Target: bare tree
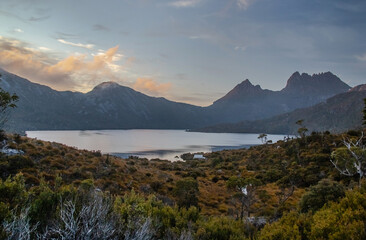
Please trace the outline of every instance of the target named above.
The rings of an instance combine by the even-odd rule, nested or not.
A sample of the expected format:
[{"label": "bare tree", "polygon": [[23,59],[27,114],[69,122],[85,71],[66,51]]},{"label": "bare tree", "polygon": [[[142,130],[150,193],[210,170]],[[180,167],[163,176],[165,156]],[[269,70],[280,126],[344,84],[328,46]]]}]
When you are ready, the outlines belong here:
[{"label": "bare tree", "polygon": [[126,231],[125,236],[125,240],[149,240],[153,239],[154,233],[154,231],[152,227],[152,220],[149,218],[148,218],[141,224],[136,223],[135,225],[139,226],[138,227],[138,228],[134,230],[130,230]]},{"label": "bare tree", "polygon": [[37,228],[38,224],[31,226],[29,217],[28,212],[29,214],[29,208],[26,208],[21,210],[19,216],[16,216],[16,214],[10,222],[5,222],[3,225],[5,232],[8,234],[7,239],[10,240],[27,240],[31,239],[31,236]]},{"label": "bare tree", "polygon": [[280,192],[277,192],[276,194],[278,198],[278,202],[279,206],[282,206],[293,194],[296,186],[292,185],[291,186],[287,188],[285,187],[280,187]]},{"label": "bare tree", "polygon": [[180,240],[192,240],[194,239],[190,230],[186,230],[188,231],[183,231],[180,236],[179,239]]},{"label": "bare tree", "polygon": [[343,143],[344,147],[338,149],[332,152],[331,158],[331,162],[338,171],[343,175],[351,177],[357,175],[359,176],[359,186],[361,186],[361,181],[365,175],[366,169],[366,145],[363,143],[364,133],[362,132],[360,137],[356,141],[347,138],[343,138]]},{"label": "bare tree", "polygon": [[82,205],[80,210],[78,211],[76,204],[72,201],[67,201],[61,205],[59,218],[49,230],[44,234],[47,236],[57,236],[57,239],[67,240],[71,239],[76,240],[113,239],[117,239],[116,221],[110,213],[111,205],[103,196],[101,192],[93,191],[90,195],[86,203]]}]

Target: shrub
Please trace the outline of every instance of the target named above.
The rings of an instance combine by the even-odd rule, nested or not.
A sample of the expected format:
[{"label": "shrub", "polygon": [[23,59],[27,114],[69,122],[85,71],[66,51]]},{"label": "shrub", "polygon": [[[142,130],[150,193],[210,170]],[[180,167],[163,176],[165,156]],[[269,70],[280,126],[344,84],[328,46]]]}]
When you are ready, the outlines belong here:
[{"label": "shrub", "polygon": [[344,186],[334,181],[327,179],[322,179],[316,186],[312,186],[308,192],[304,194],[300,201],[300,208],[301,212],[313,211],[314,212],[318,210],[323,207],[323,205],[330,201],[336,201],[340,198],[345,196],[345,191]]},{"label": "shrub", "polygon": [[309,240],[310,239],[366,239],[366,233],[365,229],[366,223],[366,195],[355,191],[354,192],[350,192],[338,203],[333,202],[323,208],[314,214]]},{"label": "shrub", "polygon": [[188,208],[191,206],[198,206],[198,200],[197,196],[199,192],[198,185],[197,181],[195,179],[191,178],[187,178],[182,180],[177,181],[176,186],[174,190],[174,194],[177,198],[178,200],[177,202],[179,207],[183,207]]},{"label": "shrub", "polygon": [[27,168],[35,166],[33,160],[28,157],[20,155],[16,155],[14,156],[9,156],[8,159],[8,168],[11,173],[15,173],[18,171],[16,170]]},{"label": "shrub", "polygon": [[217,240],[238,239],[236,240],[242,239],[246,239],[245,235],[246,235],[244,230],[245,226],[243,222],[234,220],[226,217],[214,217],[204,221],[200,221],[199,224],[198,229],[195,235],[195,238],[203,240]]}]

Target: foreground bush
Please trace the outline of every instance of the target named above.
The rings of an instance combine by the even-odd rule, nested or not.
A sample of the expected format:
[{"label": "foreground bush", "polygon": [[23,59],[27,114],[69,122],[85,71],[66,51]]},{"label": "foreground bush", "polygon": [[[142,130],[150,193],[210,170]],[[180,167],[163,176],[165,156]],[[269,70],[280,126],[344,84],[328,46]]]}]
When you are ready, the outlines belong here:
[{"label": "foreground bush", "polygon": [[349,239],[366,239],[366,194],[355,191],[350,191],[338,202],[330,202],[318,211],[313,214],[311,213],[303,214],[305,213],[292,212],[283,216],[280,220],[268,225],[264,227],[260,234],[259,239],[273,240],[278,239],[311,239],[309,240],[326,239],[340,240]]},{"label": "foreground bush", "polygon": [[114,197],[95,188],[91,180],[82,181],[78,188],[71,185],[62,186],[58,184],[51,186],[42,180],[40,185],[27,190],[22,175],[17,175],[14,179],[10,178],[0,184],[0,197],[1,239],[18,239],[22,240],[35,239],[71,239],[75,240],[90,239],[118,239],[133,240],[142,239],[146,240],[153,239],[179,239],[183,240],[198,239],[215,239],[219,240],[230,239],[245,239],[248,234],[243,223],[227,217],[217,217],[209,218],[202,216],[197,208],[193,206],[189,208],[165,205],[153,195],[146,198],[132,191],[124,196]]}]

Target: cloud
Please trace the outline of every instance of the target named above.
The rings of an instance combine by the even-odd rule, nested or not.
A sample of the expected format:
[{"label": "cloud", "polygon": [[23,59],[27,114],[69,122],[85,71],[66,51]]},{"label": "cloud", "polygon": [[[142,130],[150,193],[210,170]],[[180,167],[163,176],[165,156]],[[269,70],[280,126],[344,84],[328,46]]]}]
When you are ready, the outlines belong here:
[{"label": "cloud", "polygon": [[59,39],[65,39],[63,40],[70,39],[76,39],[79,37],[76,35],[71,33],[59,32],[60,31],[56,32],[54,37],[56,40]]},{"label": "cloud", "polygon": [[41,47],[38,47],[39,50],[44,51],[51,51],[51,49],[48,49],[50,48],[39,46]]},{"label": "cloud", "polygon": [[99,24],[95,24],[94,26],[93,24],[93,30],[96,31],[109,31],[111,30],[107,27],[103,25]]},{"label": "cloud", "polygon": [[99,83],[108,80],[123,83],[123,79],[121,73],[124,68],[116,63],[123,56],[118,53],[118,46],[109,49],[99,53],[90,59],[85,54],[73,55],[67,57],[61,60],[56,60],[47,52],[29,46],[25,43],[15,39],[8,39],[0,36],[0,66],[6,70],[26,78],[34,82],[47,85],[59,90],[70,90],[86,92]]},{"label": "cloud", "polygon": [[234,49],[237,51],[245,51],[247,48],[247,46],[236,46]]},{"label": "cloud", "polygon": [[[133,64],[134,58],[125,56],[119,52],[119,45],[106,50],[99,49],[96,53],[91,56],[88,54],[74,54],[66,57],[60,60],[55,58],[55,53],[50,49],[42,46],[38,47],[32,46],[27,43],[15,39],[11,39],[0,36],[0,67],[8,71],[37,83],[46,85],[61,91],[67,90],[84,92],[88,92],[98,84],[107,81],[112,81],[132,87],[147,94],[158,96],[168,93],[171,88],[171,83],[159,83],[151,78],[139,78],[134,74],[128,71],[128,65]],[[120,64],[121,61],[124,65]]]},{"label": "cloud", "polygon": [[189,39],[193,40],[202,39],[210,39],[213,37],[209,35],[192,35],[194,36],[189,36]]},{"label": "cloud", "polygon": [[30,21],[37,22],[45,20],[51,17],[49,16],[34,17],[33,16],[28,19]]},{"label": "cloud", "polygon": [[134,82],[133,88],[139,91],[141,91],[145,93],[155,95],[155,96],[158,95],[165,93],[169,90],[171,89],[172,85],[171,83],[158,83],[154,80],[150,78],[138,78],[135,83]]},{"label": "cloud", "polygon": [[63,39],[57,39],[57,41],[64,44],[69,45],[76,47],[79,47],[89,49],[93,49],[95,45],[91,44],[87,44],[77,43],[70,42]]},{"label": "cloud", "polygon": [[356,60],[357,59],[360,61],[366,61],[366,52],[365,54],[358,56],[356,56]]},{"label": "cloud", "polygon": [[249,6],[255,2],[255,0],[237,0],[237,4],[240,9],[246,10]]},{"label": "cloud", "polygon": [[9,71],[38,83],[45,84],[55,87],[62,90],[72,82],[69,75],[61,72],[57,72],[49,71],[49,66],[52,66],[52,61],[45,55],[41,52],[34,51],[33,49],[28,47],[23,43],[19,41],[11,39],[6,39],[2,37],[0,40],[0,66],[6,70]]},{"label": "cloud", "polygon": [[23,30],[19,28],[15,28],[14,31],[15,32],[19,33],[23,33],[24,31]]},{"label": "cloud", "polygon": [[16,19],[23,22],[26,22],[24,19],[12,13],[6,11],[0,10],[0,15],[1,15],[12,18]]},{"label": "cloud", "polygon": [[168,4],[168,5],[173,7],[180,8],[195,7],[197,5],[202,1],[200,0],[178,0],[180,1],[175,1]]}]

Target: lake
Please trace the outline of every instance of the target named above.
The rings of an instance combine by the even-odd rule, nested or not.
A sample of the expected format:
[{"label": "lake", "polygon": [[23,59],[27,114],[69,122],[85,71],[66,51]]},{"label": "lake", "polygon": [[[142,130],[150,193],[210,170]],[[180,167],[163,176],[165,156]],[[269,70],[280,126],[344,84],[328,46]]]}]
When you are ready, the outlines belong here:
[{"label": "lake", "polygon": [[[132,156],[145,157],[149,159],[155,158],[166,159],[172,161],[181,160],[180,155],[184,153],[211,152],[226,149],[235,149],[248,147],[254,145],[261,144],[257,134],[214,133],[207,133],[187,132],[184,130],[147,130],[136,129],[132,130],[98,130],[76,131],[26,131],[27,137],[35,138],[46,141],[57,142],[82,149],[91,150],[99,150],[103,153],[107,153],[125,158]],[[274,141],[283,140],[284,135],[268,135],[268,139]]]}]

